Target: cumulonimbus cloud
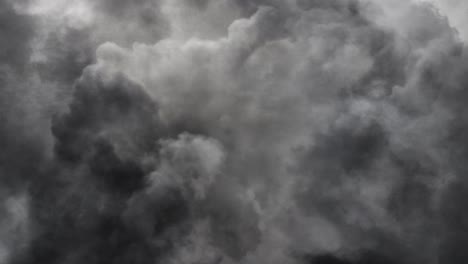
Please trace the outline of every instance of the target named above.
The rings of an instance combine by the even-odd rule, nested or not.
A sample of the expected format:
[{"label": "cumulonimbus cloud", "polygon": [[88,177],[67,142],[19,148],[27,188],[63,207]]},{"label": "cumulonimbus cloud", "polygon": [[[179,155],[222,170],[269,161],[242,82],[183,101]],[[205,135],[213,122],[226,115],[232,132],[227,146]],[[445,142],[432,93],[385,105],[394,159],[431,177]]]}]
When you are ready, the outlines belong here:
[{"label": "cumulonimbus cloud", "polygon": [[313,0],[137,0],[12,1],[0,0],[0,141],[0,198],[0,263],[181,263],[292,263],[328,264],[333,263],[465,263],[468,259],[464,246],[467,240],[464,201],[468,195],[465,160],[468,154],[465,135],[468,130],[467,108],[465,102],[468,61],[464,30],[455,1]]}]

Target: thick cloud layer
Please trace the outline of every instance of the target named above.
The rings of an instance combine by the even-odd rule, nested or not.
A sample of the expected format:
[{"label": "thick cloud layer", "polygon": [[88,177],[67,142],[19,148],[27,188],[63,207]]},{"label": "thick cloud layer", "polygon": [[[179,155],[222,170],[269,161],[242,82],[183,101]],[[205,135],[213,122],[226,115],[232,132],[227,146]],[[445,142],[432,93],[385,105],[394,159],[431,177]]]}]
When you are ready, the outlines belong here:
[{"label": "thick cloud layer", "polygon": [[468,263],[465,201],[468,197],[467,156],[468,109],[466,105],[468,78],[468,49],[458,1],[354,0],[147,0],[130,1],[114,0],[34,0],[20,1],[0,0],[0,199],[0,264],[73,263],[272,264],[417,264]]}]

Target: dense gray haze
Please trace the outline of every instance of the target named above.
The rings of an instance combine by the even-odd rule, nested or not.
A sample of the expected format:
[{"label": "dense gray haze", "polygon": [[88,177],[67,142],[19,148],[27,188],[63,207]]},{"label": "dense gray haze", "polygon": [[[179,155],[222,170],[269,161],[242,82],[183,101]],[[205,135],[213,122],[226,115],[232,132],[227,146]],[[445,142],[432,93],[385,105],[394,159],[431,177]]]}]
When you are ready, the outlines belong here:
[{"label": "dense gray haze", "polygon": [[468,2],[459,0],[22,0],[0,0],[0,264],[403,264],[468,264],[468,45]]}]

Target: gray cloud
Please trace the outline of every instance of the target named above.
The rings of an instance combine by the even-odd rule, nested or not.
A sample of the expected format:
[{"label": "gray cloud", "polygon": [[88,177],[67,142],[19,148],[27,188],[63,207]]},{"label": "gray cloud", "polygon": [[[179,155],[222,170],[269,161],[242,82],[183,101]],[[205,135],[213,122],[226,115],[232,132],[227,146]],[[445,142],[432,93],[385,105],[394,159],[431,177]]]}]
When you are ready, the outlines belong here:
[{"label": "gray cloud", "polygon": [[293,0],[214,1],[210,0],[66,1],[31,0],[18,2],[0,1],[0,91],[0,142],[3,147],[0,156],[0,196],[6,201],[0,205],[0,263],[257,263],[323,264],[338,263],[466,263],[464,201],[467,196],[465,133],[467,129],[466,90],[467,52],[458,18],[447,10],[454,2],[435,1],[435,6],[420,1],[346,0],[321,1]]}]

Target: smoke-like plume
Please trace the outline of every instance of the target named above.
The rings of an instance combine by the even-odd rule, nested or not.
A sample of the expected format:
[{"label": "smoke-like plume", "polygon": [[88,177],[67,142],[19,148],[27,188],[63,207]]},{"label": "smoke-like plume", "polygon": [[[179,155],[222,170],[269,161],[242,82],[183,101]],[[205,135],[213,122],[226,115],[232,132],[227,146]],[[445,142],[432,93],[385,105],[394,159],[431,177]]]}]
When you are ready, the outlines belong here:
[{"label": "smoke-like plume", "polygon": [[467,264],[468,222],[465,201],[468,197],[467,165],[468,99],[468,47],[462,1],[428,0],[115,0],[0,0],[0,248],[0,264],[84,263],[257,264]]}]

